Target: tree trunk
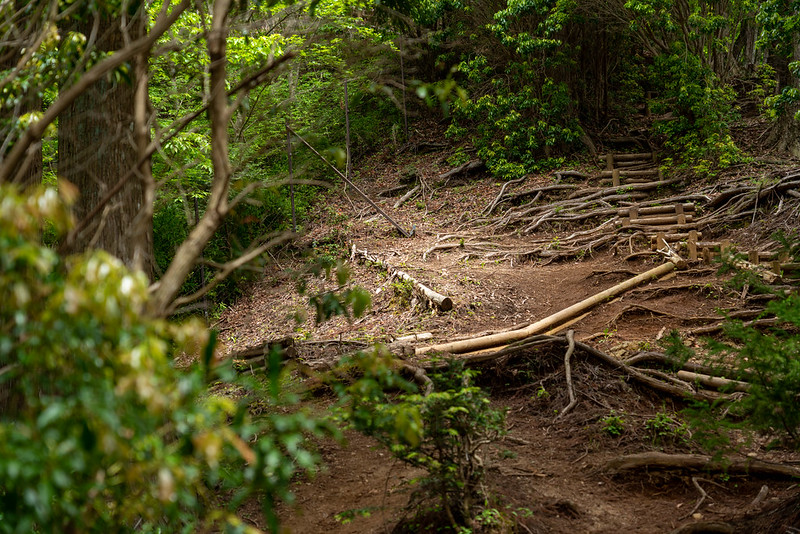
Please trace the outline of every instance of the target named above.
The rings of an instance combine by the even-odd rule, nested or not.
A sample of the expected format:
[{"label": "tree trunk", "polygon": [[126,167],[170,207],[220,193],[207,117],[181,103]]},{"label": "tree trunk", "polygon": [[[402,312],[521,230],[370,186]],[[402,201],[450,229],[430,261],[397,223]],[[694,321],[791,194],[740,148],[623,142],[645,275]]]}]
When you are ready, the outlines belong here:
[{"label": "tree trunk", "polygon": [[[796,157],[800,157],[800,122],[795,119],[795,115],[800,109],[800,105],[794,104],[786,104],[771,131],[767,143],[773,146],[780,152],[787,153]],[[789,57],[779,57],[773,66],[777,73],[779,90],[785,87],[790,87],[796,90],[800,90],[800,80],[794,73],[790,66],[792,62],[800,61],[800,38],[794,37]]]},{"label": "tree trunk", "polygon": [[[137,72],[141,72],[130,64],[123,67],[130,79],[122,79],[120,69],[111,74],[112,82],[107,78],[99,80],[77,98],[59,117],[58,130],[58,175],[79,187],[80,195],[74,208],[77,219],[82,220],[109,190],[132,168],[137,168],[138,159],[135,123],[135,93]],[[149,232],[152,224],[132,224],[140,213],[145,208],[145,184],[148,177],[138,172],[75,239],[74,251],[97,248],[105,250],[122,260],[131,268],[140,267],[149,277],[152,273],[152,238],[147,235],[136,235]],[[95,48],[103,52],[119,50],[125,46],[126,39],[135,40],[145,35],[145,19],[142,5],[130,19],[100,17]],[[74,29],[89,36],[93,33],[94,19],[81,23]]]}]

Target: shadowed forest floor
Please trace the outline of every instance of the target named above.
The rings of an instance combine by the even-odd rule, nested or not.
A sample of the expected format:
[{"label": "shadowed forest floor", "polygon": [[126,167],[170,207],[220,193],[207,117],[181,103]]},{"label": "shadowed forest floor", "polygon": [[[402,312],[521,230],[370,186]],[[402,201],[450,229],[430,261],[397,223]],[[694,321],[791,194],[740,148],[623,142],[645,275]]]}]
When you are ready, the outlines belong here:
[{"label": "shadowed forest floor", "polygon": [[[643,240],[629,243],[629,249],[603,247],[556,262],[517,253],[533,242],[552,241],[552,251],[571,233],[592,228],[597,222],[547,224],[526,235],[510,227],[496,232],[482,215],[504,186],[481,172],[444,181],[438,177],[450,168],[447,151],[396,156],[387,151],[357,165],[356,182],[405,228],[415,228],[415,237],[405,238],[340,183],[313,217],[304,241],[275,260],[244,298],[225,312],[216,326],[229,351],[288,336],[319,343],[303,345],[301,359],[335,358],[337,341],[386,342],[408,334],[430,332],[436,343],[530,324],[664,262]],[[521,372],[498,365],[484,370],[480,379],[498,408],[507,408],[509,435],[487,448],[487,488],[494,501],[485,504],[515,519],[515,524],[477,526],[476,532],[670,532],[688,524],[724,521],[737,525],[737,532],[792,532],[797,506],[768,515],[768,511],[800,493],[795,482],[757,476],[639,469],[616,476],[604,468],[612,458],[639,452],[702,453],[684,428],[661,428],[654,421],[679,421],[684,401],[627,380],[624,375],[587,357],[575,358],[572,374],[579,403],[565,418],[555,417],[569,402],[563,368],[563,350],[542,352],[539,364]],[[288,532],[379,533],[404,525],[407,532],[423,531],[424,525],[409,526],[405,520],[416,473],[368,438],[349,432],[346,444],[320,443],[324,466],[316,478],[296,480],[294,505],[281,505],[282,524]],[[716,266],[698,260],[683,269],[639,286],[601,304],[572,325],[576,338],[620,359],[659,348],[659,340],[672,330],[687,331],[717,323],[720,310],[748,310],[757,305],[746,293],[729,288]],[[300,325],[292,317],[305,305],[286,270],[301,268],[303,246],[346,261],[354,243],[455,301],[453,311],[437,312],[404,298],[383,269],[350,260],[351,282],[371,292],[373,305],[365,317],[350,321],[338,319],[316,326],[311,319]],[[703,240],[729,239],[743,250],[769,248],[773,230],[797,227],[796,214],[788,203],[779,210],[769,208],[755,221],[703,229]],[[585,177],[557,182],[553,171],[508,188],[510,193],[553,183],[567,183],[581,190],[593,187],[604,163],[591,161],[571,168]],[[798,167],[791,160],[784,165],[754,163],[717,178],[717,192],[771,172],[784,177]],[[768,450],[769,435],[750,443],[741,442],[740,454],[776,462],[800,462],[800,456],[783,449]],[[379,194],[397,185],[404,175],[415,174],[423,192],[397,208],[392,207],[403,192],[389,198]],[[711,182],[679,175],[680,181],[655,195],[667,197],[707,190]],[[331,400],[323,396],[307,402],[323,411]],[[255,508],[248,516],[255,525],[265,526]],[[764,485],[769,488],[763,501],[752,504]],[[687,337],[698,348],[702,335]],[[700,507],[698,484],[707,494]],[[709,212],[697,201],[698,217]],[[494,215],[498,217],[516,206],[508,205]],[[443,242],[453,246],[431,250]],[[319,280],[318,288],[333,287]]]}]

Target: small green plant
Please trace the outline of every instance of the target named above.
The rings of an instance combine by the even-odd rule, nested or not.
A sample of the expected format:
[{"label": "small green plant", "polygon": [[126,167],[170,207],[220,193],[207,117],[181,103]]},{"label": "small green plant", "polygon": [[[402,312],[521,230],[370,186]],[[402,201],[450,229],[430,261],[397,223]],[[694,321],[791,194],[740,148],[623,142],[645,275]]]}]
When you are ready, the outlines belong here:
[{"label": "small green plant", "polygon": [[541,399],[545,400],[549,398],[550,396],[549,392],[546,390],[544,386],[540,386],[537,390],[535,395],[537,399]]},{"label": "small green plant", "polygon": [[447,163],[452,166],[455,167],[462,165],[468,162],[470,158],[468,154],[464,150],[462,146],[456,149],[454,154],[447,158]]},{"label": "small green plant", "polygon": [[625,427],[625,422],[624,418],[621,414],[617,414],[613,409],[610,414],[601,420],[602,428],[604,432],[613,437],[619,437],[624,433]]},{"label": "small green plant", "polygon": [[506,449],[504,449],[504,450],[500,452],[500,457],[503,459],[512,459],[517,457],[517,453],[513,451]]},{"label": "small green plant", "polygon": [[605,342],[616,336],[617,332],[616,328],[605,327],[602,334],[602,338],[601,342]]},{"label": "small green plant", "polygon": [[681,421],[671,416],[662,410],[653,417],[645,422],[645,427],[649,433],[654,445],[673,445],[687,442],[689,434],[688,427]]},{"label": "small green plant", "polygon": [[[453,529],[472,526],[475,510],[480,502],[485,502],[487,496],[483,494],[484,463],[481,449],[505,433],[505,412],[492,407],[486,393],[478,387],[470,385],[477,373],[464,369],[461,362],[448,362],[441,370],[431,376],[433,390],[426,395],[415,392],[413,385],[396,381],[386,374],[371,374],[375,366],[365,365],[365,378],[360,381],[357,389],[351,388],[348,392],[349,403],[343,415],[355,428],[375,438],[390,450],[394,457],[410,465],[424,469],[426,474],[419,478],[417,496],[421,505],[428,498],[434,498]],[[405,392],[391,398],[386,395],[385,387],[389,385],[402,388]]]},{"label": "small green plant", "polygon": [[486,508],[479,513],[475,518],[475,522],[479,525],[489,528],[498,527],[502,525],[503,521],[503,516],[501,512],[495,508]]},{"label": "small green plant", "polygon": [[334,518],[339,524],[346,525],[350,523],[358,517],[370,517],[374,509],[375,508],[367,507],[366,508],[354,509],[349,509],[335,514]]},{"label": "small green plant", "polygon": [[410,308],[413,296],[414,288],[413,283],[407,280],[401,279],[398,278],[390,284],[393,294],[392,301],[396,303],[400,308],[405,309]]}]

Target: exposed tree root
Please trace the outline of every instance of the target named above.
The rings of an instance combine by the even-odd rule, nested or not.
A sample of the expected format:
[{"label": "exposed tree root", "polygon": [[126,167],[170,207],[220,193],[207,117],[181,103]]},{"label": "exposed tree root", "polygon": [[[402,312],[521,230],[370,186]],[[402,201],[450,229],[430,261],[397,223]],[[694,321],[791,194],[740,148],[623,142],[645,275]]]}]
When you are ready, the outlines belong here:
[{"label": "exposed tree root", "polygon": [[[651,376],[641,370],[626,364],[616,358],[582,342],[575,341],[575,352],[599,361],[612,368],[623,373],[633,380],[654,390],[683,398],[692,398],[700,400],[716,400],[729,397],[712,391],[699,390],[692,384],[670,377],[670,381],[665,380]],[[570,345],[566,336],[554,336],[541,334],[532,336],[497,350],[485,350],[458,356],[459,360],[469,367],[483,367],[495,364],[509,365],[515,359],[530,358],[548,349],[552,350],[559,346]],[[419,361],[419,366],[430,370],[442,365],[441,361]]]},{"label": "exposed tree root", "polygon": [[575,349],[574,330],[569,330],[566,335],[566,338],[569,344],[567,351],[564,358],[564,363],[566,380],[570,402],[558,415],[557,419],[563,417],[577,405],[577,400],[572,381],[572,377],[570,359]]},{"label": "exposed tree root", "polygon": [[784,464],[767,462],[753,458],[728,458],[723,461],[717,461],[712,456],[692,454],[669,454],[651,451],[647,452],[617,457],[607,463],[603,469],[610,474],[617,475],[628,471],[649,470],[676,470],[713,472],[733,474],[746,474],[752,476],[796,479],[800,478],[800,468]]}]

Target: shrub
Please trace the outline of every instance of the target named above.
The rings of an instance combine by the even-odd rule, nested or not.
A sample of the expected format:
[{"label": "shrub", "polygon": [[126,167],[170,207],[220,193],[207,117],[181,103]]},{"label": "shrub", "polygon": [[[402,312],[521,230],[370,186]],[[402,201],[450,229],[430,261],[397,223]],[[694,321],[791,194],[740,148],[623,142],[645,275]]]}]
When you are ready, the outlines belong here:
[{"label": "shrub", "polygon": [[[229,366],[213,366],[215,336],[197,321],[178,324],[144,317],[148,293],[145,279],[102,251],[63,259],[39,244],[39,229],[46,218],[63,229],[70,219],[54,190],[41,190],[24,196],[6,186],[0,190],[0,346],[0,392],[6,393],[0,416],[0,532],[193,532],[198,531],[253,532],[236,515],[237,508],[249,497],[258,494],[272,529],[276,528],[274,500],[291,498],[287,488],[295,472],[314,470],[316,456],[305,444],[305,434],[331,434],[333,427],[302,412],[270,413],[255,418],[248,412],[248,397],[261,392],[253,382],[236,381],[245,397],[240,401],[208,394],[208,383],[236,380]],[[272,406],[280,402],[278,355],[272,355],[266,394]],[[200,354],[199,362],[184,370],[175,369],[174,355]]]},{"label": "shrub", "polygon": [[[486,500],[480,487],[485,473],[480,450],[504,433],[505,413],[492,407],[484,390],[469,384],[476,372],[463,369],[463,364],[451,362],[432,377],[433,391],[426,395],[413,392],[411,384],[397,382],[396,376],[390,384],[384,380],[385,375],[374,374],[373,381],[362,380],[359,386],[348,391],[350,402],[345,417],[360,431],[375,438],[389,449],[393,456],[410,465],[424,469],[427,473],[418,480],[420,500],[427,498],[437,499],[447,519],[454,528],[472,524],[476,506]],[[393,398],[386,395],[384,386],[402,386],[406,391]]]}]

